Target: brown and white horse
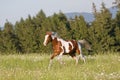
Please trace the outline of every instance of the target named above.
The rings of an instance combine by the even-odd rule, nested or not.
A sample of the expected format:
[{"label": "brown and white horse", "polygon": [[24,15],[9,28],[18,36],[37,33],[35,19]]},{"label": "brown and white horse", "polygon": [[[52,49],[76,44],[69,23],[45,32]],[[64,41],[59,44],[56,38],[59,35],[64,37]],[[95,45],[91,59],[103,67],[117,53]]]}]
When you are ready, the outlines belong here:
[{"label": "brown and white horse", "polygon": [[[57,33],[53,32],[47,32],[45,36],[44,42],[43,43],[45,47],[49,42],[52,42],[53,50],[53,54],[51,56],[48,68],[50,68],[50,67],[52,63],[53,58],[56,56],[58,56],[58,58],[61,64],[62,64],[61,57],[62,59],[62,55],[69,55],[74,59],[76,60],[76,66],[78,63],[79,57],[81,57],[85,63],[85,59],[82,53],[81,47],[82,45],[86,46],[84,44],[88,41],[82,40],[78,41],[72,40],[63,40],[63,39],[58,37]],[[88,49],[91,49],[90,46],[87,45]],[[78,53],[78,57],[76,57],[76,53]]]}]

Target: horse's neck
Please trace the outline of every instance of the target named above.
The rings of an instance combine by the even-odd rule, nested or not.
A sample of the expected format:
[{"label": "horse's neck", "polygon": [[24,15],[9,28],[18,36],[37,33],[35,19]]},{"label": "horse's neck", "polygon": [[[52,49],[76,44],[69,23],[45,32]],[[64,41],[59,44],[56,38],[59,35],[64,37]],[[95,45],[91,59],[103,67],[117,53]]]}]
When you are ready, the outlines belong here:
[{"label": "horse's neck", "polygon": [[53,36],[52,37],[52,44],[53,46],[57,45],[57,37]]},{"label": "horse's neck", "polygon": [[64,40],[63,39],[58,37],[54,37],[52,40],[52,44],[53,46],[58,45],[58,41],[62,42],[60,41],[66,41]]}]

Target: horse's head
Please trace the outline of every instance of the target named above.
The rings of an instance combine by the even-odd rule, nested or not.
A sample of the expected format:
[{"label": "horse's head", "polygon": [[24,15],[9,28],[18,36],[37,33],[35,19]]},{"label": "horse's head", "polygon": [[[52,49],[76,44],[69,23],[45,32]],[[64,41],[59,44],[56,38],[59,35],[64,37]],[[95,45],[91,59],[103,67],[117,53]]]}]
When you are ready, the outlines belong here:
[{"label": "horse's head", "polygon": [[45,38],[43,44],[45,47],[51,40],[52,42],[52,36],[51,38],[52,32],[47,32],[45,36]]},{"label": "horse's head", "polygon": [[47,32],[45,36],[45,38],[43,44],[45,46],[50,42],[52,41],[53,37],[54,37],[58,34],[54,32]]}]

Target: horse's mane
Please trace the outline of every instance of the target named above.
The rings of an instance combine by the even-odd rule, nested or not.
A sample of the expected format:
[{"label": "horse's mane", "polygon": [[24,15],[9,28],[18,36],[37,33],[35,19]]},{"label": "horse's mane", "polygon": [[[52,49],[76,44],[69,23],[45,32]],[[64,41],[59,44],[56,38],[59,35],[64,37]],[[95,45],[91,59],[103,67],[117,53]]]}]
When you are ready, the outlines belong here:
[{"label": "horse's mane", "polygon": [[60,38],[60,37],[57,32],[52,32],[52,36],[59,38]]}]

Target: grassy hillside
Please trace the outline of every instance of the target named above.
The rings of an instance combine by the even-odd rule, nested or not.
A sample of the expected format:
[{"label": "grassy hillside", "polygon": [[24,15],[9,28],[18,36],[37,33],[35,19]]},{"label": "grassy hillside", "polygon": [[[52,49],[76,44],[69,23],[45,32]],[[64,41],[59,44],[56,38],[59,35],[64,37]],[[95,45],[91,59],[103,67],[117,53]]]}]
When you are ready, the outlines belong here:
[{"label": "grassy hillside", "polygon": [[86,56],[86,61],[88,61],[84,64],[82,60],[80,60],[78,65],[77,66],[73,65],[75,64],[75,61],[69,57],[64,55],[63,60],[66,64],[62,65],[59,64],[57,60],[58,59],[54,59],[53,64],[50,70],[48,70],[49,57],[51,56],[47,55],[32,54],[20,55],[0,55],[0,80],[120,80],[120,55],[116,53],[112,54],[97,55],[91,56]]}]

